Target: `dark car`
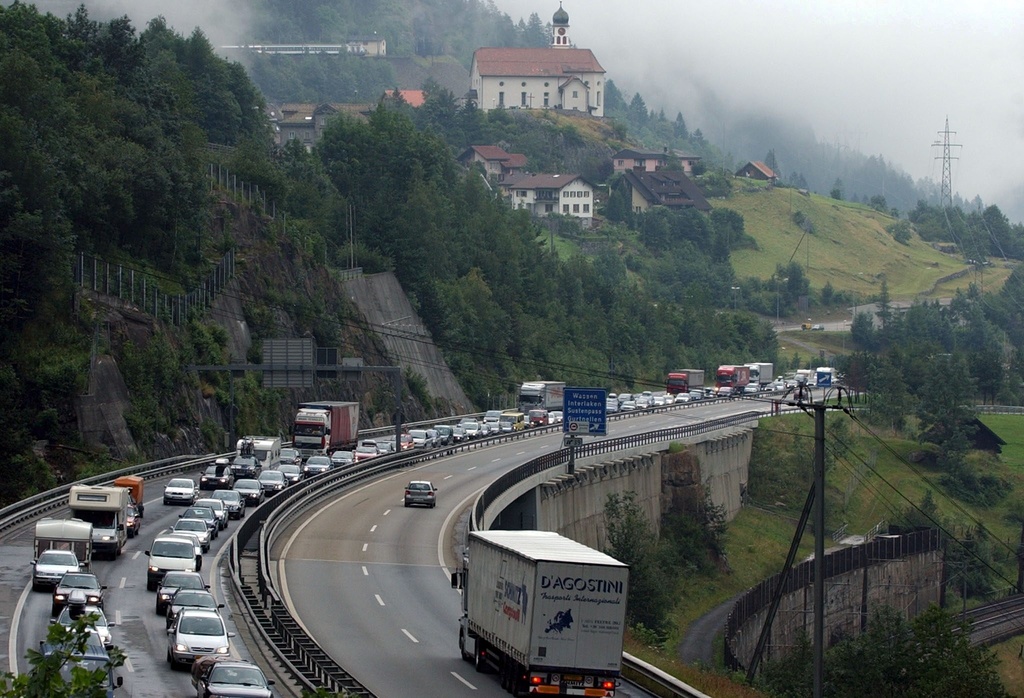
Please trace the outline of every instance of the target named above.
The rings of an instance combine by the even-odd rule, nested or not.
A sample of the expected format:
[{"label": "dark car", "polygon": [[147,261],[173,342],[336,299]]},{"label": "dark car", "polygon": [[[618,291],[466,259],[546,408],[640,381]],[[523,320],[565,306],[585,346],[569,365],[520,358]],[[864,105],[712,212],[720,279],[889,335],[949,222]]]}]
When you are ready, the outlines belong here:
[{"label": "dark car", "polygon": [[303,466],[303,474],[306,478],[315,476],[327,471],[333,467],[331,458],[326,456],[310,456]]},{"label": "dark car", "polygon": [[177,570],[170,570],[162,578],[157,589],[156,603],[155,610],[158,615],[164,615],[174,596],[180,589],[186,589],[207,591],[209,587],[198,572],[192,572]]},{"label": "dark car", "polygon": [[301,466],[288,463],[282,463],[277,469],[284,475],[289,485],[299,482],[302,478]]},{"label": "dark car", "polygon": [[91,606],[103,608],[105,585],[101,585],[95,574],[83,572],[67,572],[61,578],[53,589],[51,608],[51,615],[56,616],[67,603],[71,593],[76,590],[82,590],[85,595],[85,603]]},{"label": "dark car", "polygon": [[264,487],[265,496],[270,497],[284,490],[287,486],[288,482],[284,474],[278,470],[264,470],[257,480]]},{"label": "dark car", "polygon": [[191,680],[198,696],[229,696],[233,698],[270,698],[273,694],[269,687],[275,683],[271,680],[267,680],[260,668],[252,663],[225,656],[208,655],[196,658],[191,669]]},{"label": "dark car", "polygon": [[166,627],[169,628],[177,615],[183,608],[200,608],[212,610],[217,610],[224,607],[224,604],[218,604],[211,592],[206,590],[181,588],[173,594],[166,608]]},{"label": "dark car", "polygon": [[245,517],[246,502],[245,497],[235,489],[229,490],[220,490],[216,491],[212,494],[212,498],[220,499],[224,504],[230,519],[240,519]]},{"label": "dark car", "polygon": [[437,446],[447,446],[454,443],[454,433],[452,427],[448,425],[436,425],[434,428],[438,435],[435,442]]},{"label": "dark car", "polygon": [[236,478],[232,472],[231,465],[227,463],[216,463],[208,466],[203,474],[200,478],[199,486],[201,490],[231,489]]},{"label": "dark car", "polygon": [[[123,686],[123,677],[115,675],[107,649],[103,645],[97,633],[89,633],[84,646],[75,648],[72,654],[76,661],[66,661],[61,664],[60,674],[66,683],[70,684],[73,679],[73,672],[80,668],[88,672],[102,671],[106,675],[102,687],[106,696],[113,696],[115,689]],[[45,642],[40,642],[40,654],[49,655],[55,652],[65,652],[66,648],[61,645],[52,645]]]},{"label": "dark car", "polygon": [[301,454],[298,449],[290,448],[282,448],[280,452],[279,461],[282,464],[289,464],[299,466],[301,467],[302,461]]},{"label": "dark car", "polygon": [[234,490],[240,493],[245,499],[247,506],[259,506],[263,501],[265,496],[263,488],[259,481],[254,479],[240,479],[235,482]]},{"label": "dark car", "polygon": [[261,467],[259,462],[255,456],[240,456],[233,457],[231,465],[231,471],[236,479],[247,478],[257,478],[261,471]]},{"label": "dark car", "polygon": [[211,507],[205,506],[189,506],[183,513],[179,515],[178,519],[200,519],[205,522],[210,530],[210,534],[211,540],[218,537],[220,529],[219,521],[215,512]]},{"label": "dark car", "polygon": [[133,538],[140,533],[142,522],[142,516],[136,505],[133,504],[128,506],[126,520],[126,531],[129,538]]}]

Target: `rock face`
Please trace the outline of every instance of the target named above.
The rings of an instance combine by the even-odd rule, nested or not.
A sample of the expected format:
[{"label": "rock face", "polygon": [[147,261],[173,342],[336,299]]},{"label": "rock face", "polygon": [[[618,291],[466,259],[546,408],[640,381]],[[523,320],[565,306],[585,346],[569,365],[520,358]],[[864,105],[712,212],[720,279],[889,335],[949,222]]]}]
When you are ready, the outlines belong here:
[{"label": "rock face", "polygon": [[[262,300],[272,280],[330,309],[325,315],[340,318],[337,343],[341,356],[362,357],[366,365],[397,365],[422,377],[432,400],[429,412],[404,387],[402,408],[405,422],[461,414],[474,410],[393,274],[384,273],[341,281],[327,269],[305,267],[291,261],[299,257],[286,240],[270,245],[260,233],[263,222],[248,209],[224,202],[219,220],[230,220],[236,245],[236,273],[223,292],[214,298],[206,317],[226,330],[228,361],[234,364],[259,363],[252,353],[256,333],[247,320],[247,299]],[[176,345],[176,329],[126,301],[87,290],[80,290],[79,302],[93,306],[112,352],[94,357],[90,367],[88,392],[75,400],[75,414],[85,442],[106,448],[114,459],[135,461],[209,452],[199,426],[206,422],[228,430],[228,418],[218,401],[198,388],[183,388],[182,398],[175,407],[177,430],[173,435],[161,434],[143,448],[134,440],[125,417],[132,399],[115,358],[126,343],[144,348],[157,334],[164,334]],[[368,371],[358,382],[348,383],[339,380],[319,381],[313,389],[287,390],[288,399],[281,400],[270,420],[280,424],[280,433],[287,436],[298,402],[329,399],[361,402],[361,426],[380,426],[393,423],[394,406],[386,376]],[[297,338],[297,323],[279,306],[266,313],[268,303],[260,303],[259,330],[263,337]]]}]

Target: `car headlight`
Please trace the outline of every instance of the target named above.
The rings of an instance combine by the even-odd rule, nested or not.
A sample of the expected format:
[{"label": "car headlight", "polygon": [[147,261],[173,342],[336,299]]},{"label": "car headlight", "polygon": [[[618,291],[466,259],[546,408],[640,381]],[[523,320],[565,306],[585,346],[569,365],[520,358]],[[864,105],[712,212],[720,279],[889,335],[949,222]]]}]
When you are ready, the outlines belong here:
[{"label": "car headlight", "polygon": [[228,646],[223,646],[215,649],[215,654],[228,654],[229,650]]},{"label": "car headlight", "polygon": [[101,537],[101,541],[107,542],[113,540],[113,536],[105,535]]},{"label": "car headlight", "polygon": [[159,572],[160,568],[156,566],[151,566],[148,568],[150,572],[155,573]]},{"label": "car headlight", "polygon": [[171,597],[171,595],[167,593],[163,593],[159,594],[160,601],[168,601]]},{"label": "car headlight", "polygon": [[95,605],[99,603],[101,599],[98,595],[88,596],[88,603]]},{"label": "car headlight", "polygon": [[57,601],[64,601],[65,599],[65,595],[63,594],[55,594],[54,596],[54,600]]},{"label": "car headlight", "polygon": [[180,643],[176,643],[174,646],[174,650],[178,652],[187,652],[189,649],[187,645]]}]

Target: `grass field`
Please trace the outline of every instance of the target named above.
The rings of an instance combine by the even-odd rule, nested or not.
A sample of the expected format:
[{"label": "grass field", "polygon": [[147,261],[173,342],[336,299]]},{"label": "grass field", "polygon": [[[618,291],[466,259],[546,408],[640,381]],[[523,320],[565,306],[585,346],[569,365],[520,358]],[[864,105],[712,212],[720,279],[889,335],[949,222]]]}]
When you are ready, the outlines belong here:
[{"label": "grass field", "polygon": [[[758,249],[735,250],[732,257],[737,276],[769,279],[777,267],[792,260],[806,266],[812,286],[819,289],[828,281],[836,290],[848,290],[866,298],[879,293],[882,277],[887,280],[890,294],[894,299],[933,298],[951,294],[957,287],[965,289],[974,277],[970,275],[936,286],[939,279],[966,268],[959,258],[941,253],[915,236],[908,245],[898,244],[884,228],[896,219],[861,204],[840,201],[814,194],[805,196],[789,188],[766,188],[738,182],[737,189],[729,198],[713,200],[713,206],[733,209],[743,215],[746,231],[757,241]],[[793,219],[798,211],[813,225],[813,232],[806,235]],[[992,286],[1005,280],[1005,270],[990,267],[988,273]]]}]

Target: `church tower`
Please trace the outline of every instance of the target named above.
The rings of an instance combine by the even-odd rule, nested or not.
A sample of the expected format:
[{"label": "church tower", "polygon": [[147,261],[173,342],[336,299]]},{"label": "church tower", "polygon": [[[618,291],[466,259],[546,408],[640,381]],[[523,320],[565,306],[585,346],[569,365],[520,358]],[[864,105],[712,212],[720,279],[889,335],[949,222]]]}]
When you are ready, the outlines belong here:
[{"label": "church tower", "polygon": [[569,18],[568,14],[562,7],[560,1],[560,8],[554,13],[552,21],[552,48],[571,48],[572,44],[570,40],[568,32],[569,26]]}]

